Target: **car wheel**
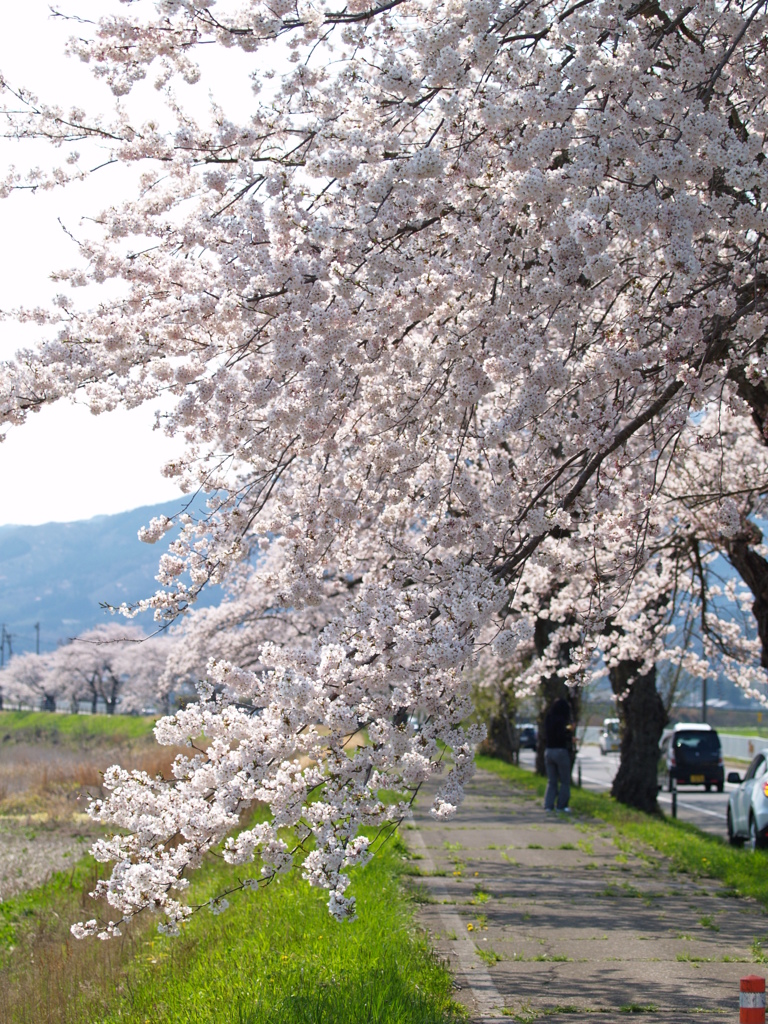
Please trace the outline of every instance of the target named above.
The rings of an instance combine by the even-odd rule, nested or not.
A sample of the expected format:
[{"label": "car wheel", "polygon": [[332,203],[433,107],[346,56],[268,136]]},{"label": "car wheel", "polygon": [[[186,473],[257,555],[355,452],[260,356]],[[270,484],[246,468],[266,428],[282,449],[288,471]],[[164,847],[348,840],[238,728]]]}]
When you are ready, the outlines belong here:
[{"label": "car wheel", "polygon": [[733,825],[730,804],[727,810],[727,834],[730,845],[735,846],[742,846],[744,841],[742,837],[738,836],[733,829]]},{"label": "car wheel", "polygon": [[710,791],[711,793],[711,784],[707,783],[706,785],[705,783],[705,792],[709,793]]},{"label": "car wheel", "polygon": [[750,814],[749,833],[749,847],[753,852],[764,847],[765,842],[759,834],[756,825],[754,817]]},{"label": "car wheel", "polygon": [[717,784],[717,792],[722,794],[724,791],[724,782],[721,782]]}]

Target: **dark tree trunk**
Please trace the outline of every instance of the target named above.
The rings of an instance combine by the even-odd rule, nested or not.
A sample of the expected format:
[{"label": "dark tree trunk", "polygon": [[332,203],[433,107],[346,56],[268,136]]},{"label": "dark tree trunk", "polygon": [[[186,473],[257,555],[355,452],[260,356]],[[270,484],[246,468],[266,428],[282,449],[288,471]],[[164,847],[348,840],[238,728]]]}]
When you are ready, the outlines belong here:
[{"label": "dark tree trunk", "polygon": [[106,669],[106,681],[102,675],[101,687],[102,691],[102,696],[105,702],[106,712],[109,716],[115,714],[121,687],[121,681],[119,677],[114,675],[109,669]]},{"label": "dark tree trunk", "polygon": [[728,372],[729,378],[737,382],[737,389],[740,396],[749,405],[753,419],[763,443],[768,444],[768,390],[764,381],[760,381],[756,384],[751,382],[747,378],[743,367],[737,367]]},{"label": "dark tree trunk", "polygon": [[398,708],[392,718],[392,723],[395,728],[404,728],[407,724],[409,717],[409,708],[404,706]]},{"label": "dark tree trunk", "polygon": [[95,715],[98,710],[99,689],[98,682],[98,673],[94,672],[88,679],[88,685],[91,692],[91,713]]},{"label": "dark tree trunk", "polygon": [[514,709],[510,707],[510,693],[508,688],[500,695],[496,710],[490,719],[487,738],[479,745],[479,753],[497,758],[512,764],[519,764],[519,737],[515,722],[515,714]]},{"label": "dark tree trunk", "polygon": [[[768,669],[768,562],[755,551],[754,547],[762,543],[762,533],[755,524],[747,519],[744,532],[725,544],[728,559],[740,575],[754,596],[753,610],[762,647],[761,665]],[[765,381],[753,383],[748,380],[743,367],[731,369],[728,376],[737,383],[739,395],[749,406],[762,443],[768,445],[768,388]]]},{"label": "dark tree trunk", "polygon": [[660,739],[668,718],[662,699],[656,688],[656,666],[644,675],[638,675],[642,663],[632,661],[623,661],[608,671],[613,690],[617,697],[618,710],[623,726],[619,769],[612,786],[612,795],[620,802],[648,813],[659,814],[658,802],[657,771]]},{"label": "dark tree trunk", "polygon": [[[542,679],[539,689],[541,700],[537,724],[536,772],[542,776],[546,775],[544,756],[545,746],[544,721],[548,710],[555,699],[564,698],[570,703],[574,731],[578,721],[581,701],[579,692],[571,693],[564,679],[556,672]],[[534,644],[537,657],[542,657],[550,643],[552,635],[562,624],[545,618],[537,618],[534,630]],[[558,653],[558,661],[561,667],[567,667],[570,663],[570,654],[574,644],[569,642],[559,644]],[[572,762],[575,757],[575,743],[571,750]]]},{"label": "dark tree trunk", "polygon": [[108,694],[104,694],[106,712],[109,716],[115,714],[118,697],[117,690],[113,687]]},{"label": "dark tree trunk", "polygon": [[727,557],[755,598],[752,606],[762,647],[761,656],[761,666],[768,669],[768,561],[755,551],[753,546],[762,543],[762,535],[754,524],[747,522],[747,527],[753,527],[753,531],[747,530],[726,544]]}]

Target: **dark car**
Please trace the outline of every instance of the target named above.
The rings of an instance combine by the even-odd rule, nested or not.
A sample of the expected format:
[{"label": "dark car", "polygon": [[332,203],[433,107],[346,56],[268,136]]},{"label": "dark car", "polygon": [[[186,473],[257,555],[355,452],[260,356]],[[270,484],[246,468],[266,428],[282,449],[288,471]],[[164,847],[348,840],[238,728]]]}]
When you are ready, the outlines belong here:
[{"label": "dark car", "polygon": [[537,746],[537,738],[538,738],[536,726],[525,722],[518,727],[520,749],[525,749],[536,750]]},{"label": "dark car", "polygon": [[708,793],[714,785],[718,792],[723,792],[725,779],[720,739],[715,729],[703,724],[680,724],[663,734],[660,746],[659,775],[659,786],[671,791],[674,785],[703,785]]}]

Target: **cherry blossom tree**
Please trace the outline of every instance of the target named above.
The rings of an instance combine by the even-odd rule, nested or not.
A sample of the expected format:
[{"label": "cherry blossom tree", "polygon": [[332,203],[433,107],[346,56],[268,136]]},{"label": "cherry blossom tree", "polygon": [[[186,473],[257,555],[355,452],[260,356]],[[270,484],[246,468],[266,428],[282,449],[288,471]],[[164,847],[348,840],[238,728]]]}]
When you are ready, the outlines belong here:
[{"label": "cherry blossom tree", "polygon": [[168,691],[162,682],[173,643],[167,636],[146,637],[140,629],[123,624],[112,623],[96,627],[57,649],[48,661],[49,670],[67,690],[73,699],[89,699],[94,714],[102,701],[108,714],[114,714],[118,707],[123,712],[139,711],[145,707],[164,703]]},{"label": "cherry blossom tree", "polygon": [[87,631],[77,638],[51,652],[40,654],[29,653],[14,656],[0,674],[0,688],[5,702],[38,705],[53,712],[65,702],[68,707],[72,702],[88,699],[95,714],[101,701],[108,713],[138,711],[144,707],[163,703],[167,694],[165,679],[166,668],[175,648],[174,640],[165,635],[147,638],[141,629],[123,624],[111,623]]},{"label": "cherry blossom tree", "polygon": [[[696,554],[699,560],[706,560],[710,552],[719,551],[727,558],[751,593],[753,600],[751,609],[761,648],[760,665],[768,668],[768,561],[758,520],[764,520],[768,511],[768,452],[744,419],[726,410],[708,413],[693,432],[693,443],[685,458],[678,458],[665,491],[680,504],[680,514],[689,534],[695,533],[701,545]],[[702,628],[706,634],[707,607],[702,607]]]},{"label": "cherry blossom tree", "polygon": [[65,681],[50,671],[50,655],[37,655],[33,653],[25,653],[13,656],[5,667],[0,670],[0,689],[4,706],[15,705],[39,706],[43,710],[55,711],[59,702],[68,698],[67,687]]},{"label": "cherry blossom tree", "polygon": [[[622,613],[648,564],[661,489],[676,468],[681,436],[703,409],[731,410],[765,438],[768,397],[765,381],[766,4],[738,2],[415,0],[369,3],[167,0],[128,5],[124,14],[76,26],[71,48],[118,97],[111,117],[53,105],[5,81],[7,133],[47,141],[64,154],[56,167],[8,171],[3,190],[57,188],[88,176],[88,166],[135,168],[81,239],[79,265],[58,275],[63,291],[52,307],[16,311],[49,337],[2,368],[0,416],[14,426],[43,404],[77,392],[98,412],[172,395],[176,404],[163,423],[186,446],[166,469],[185,489],[214,491],[208,516],[181,515],[182,534],[160,561],[161,591],[143,603],[164,620],[186,611],[202,588],[251,570],[281,611],[246,667],[225,656],[209,664],[200,702],[158,725],[159,742],[182,743],[205,734],[208,749],[178,763],[171,783],[113,770],[110,795],[93,813],[125,831],[95,848],[116,869],[100,890],[121,920],[148,908],[164,911],[171,931],[191,912],[182,902],[188,869],[238,825],[240,811],[255,799],[270,805],[271,819],[229,838],[225,855],[236,864],[261,859],[252,889],[286,868],[312,834],[303,873],[330,892],[330,909],[339,919],[355,914],[346,869],[371,853],[362,824],[384,829],[402,818],[419,787],[441,769],[445,745],[454,763],[434,798],[434,814],[453,814],[473,767],[467,666],[486,649],[501,663],[532,635],[550,569],[582,588],[578,600],[559,590],[547,600],[576,607],[569,644],[569,679],[591,664],[595,634],[639,635],[644,604]],[[249,66],[252,101],[241,119],[214,103],[207,115],[188,97],[216,82],[207,71],[210,51],[238,52]],[[310,636],[282,621],[321,606],[328,586],[339,592],[320,629]],[[131,109],[131,95],[149,76],[159,91],[150,117]],[[371,742],[348,757],[345,738],[363,726]],[[426,727],[411,736],[404,722],[416,706],[428,714]],[[172,524],[165,518],[148,524],[143,539],[156,541]],[[404,800],[386,806],[377,793],[383,785],[402,789]],[[271,544],[280,556],[258,568],[258,553]],[[95,295],[89,307],[71,289],[83,286]],[[290,849],[278,830],[289,825],[297,838]],[[115,932],[93,922],[77,933]]]},{"label": "cherry blossom tree", "polygon": [[[759,545],[760,531],[751,516],[764,517],[768,476],[768,452],[746,417],[718,408],[696,417],[677,438],[674,454],[648,517],[643,566],[633,574],[630,590],[618,604],[603,602],[604,624],[587,635],[584,629],[596,591],[595,581],[570,571],[561,542],[545,567],[541,565],[524,577],[532,593],[518,592],[518,604],[538,608],[536,659],[518,682],[525,690],[541,684],[551,697],[575,691],[586,665],[599,663],[610,680],[624,728],[619,772],[614,780],[612,793],[624,802],[648,811],[656,810],[656,767],[659,738],[668,714],[656,684],[658,666],[665,661],[704,681],[719,673],[753,696],[765,700],[759,592],[754,603],[732,575],[723,577],[722,557],[730,558],[735,543]],[[604,535],[589,544],[595,577],[608,581],[616,568],[632,562],[634,540],[629,534]],[[764,557],[759,546],[753,546],[747,556],[757,562]],[[571,530],[568,543],[573,547],[581,541]],[[753,589],[754,578],[743,581]],[[624,479],[624,501],[629,497]]]}]

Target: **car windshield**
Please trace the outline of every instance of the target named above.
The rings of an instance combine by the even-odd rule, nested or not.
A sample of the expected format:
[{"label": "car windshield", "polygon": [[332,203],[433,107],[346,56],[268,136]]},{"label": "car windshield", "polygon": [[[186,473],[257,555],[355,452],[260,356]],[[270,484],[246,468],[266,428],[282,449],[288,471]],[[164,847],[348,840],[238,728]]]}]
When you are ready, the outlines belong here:
[{"label": "car windshield", "polygon": [[706,756],[717,756],[720,752],[720,743],[717,733],[701,731],[702,732],[687,732],[675,734],[674,745],[675,749],[683,758],[687,756],[699,757]]}]

